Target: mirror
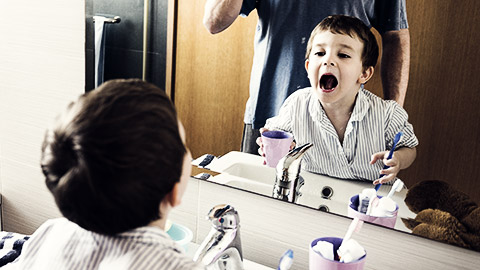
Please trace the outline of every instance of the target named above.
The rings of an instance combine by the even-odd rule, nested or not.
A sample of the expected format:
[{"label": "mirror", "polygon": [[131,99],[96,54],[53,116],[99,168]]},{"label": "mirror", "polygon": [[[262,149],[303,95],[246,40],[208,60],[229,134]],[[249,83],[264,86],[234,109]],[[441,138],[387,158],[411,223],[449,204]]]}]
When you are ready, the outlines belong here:
[{"label": "mirror", "polygon": [[[480,39],[475,27],[480,24],[480,17],[475,12],[480,9],[480,1],[417,1],[407,0],[407,9],[411,41],[411,58],[409,87],[404,107],[409,115],[420,143],[416,160],[412,166],[398,175],[409,186],[423,180],[436,179],[448,182],[453,187],[464,192],[476,202],[480,202],[480,185],[475,176],[480,173],[479,159],[480,144],[476,141],[480,130],[480,96],[477,92],[480,82],[476,65],[480,60],[480,53],[477,49]],[[253,39],[257,17],[253,12],[246,18],[239,18],[225,31],[216,35],[209,34],[203,26],[202,21],[205,1],[184,1],[164,0],[154,5],[168,5],[169,10],[174,6],[174,16],[168,16],[169,24],[174,26],[174,46],[172,63],[165,68],[172,68],[171,77],[166,75],[166,89],[170,88],[180,116],[187,130],[187,141],[195,158],[207,153],[219,156],[240,148],[245,104],[248,97],[248,87],[253,50]],[[381,97],[382,95],[378,64],[376,75],[365,87]],[[94,9],[102,0],[87,0],[87,14],[113,12]],[[134,17],[122,21],[126,24],[142,24],[142,20]],[[126,64],[126,71],[139,72],[135,65]],[[137,6],[143,7],[139,0],[129,4],[127,10]],[[150,31],[152,41],[163,31]],[[114,6],[113,1],[105,1],[105,6]],[[163,71],[157,71],[155,77],[164,75]]]}]

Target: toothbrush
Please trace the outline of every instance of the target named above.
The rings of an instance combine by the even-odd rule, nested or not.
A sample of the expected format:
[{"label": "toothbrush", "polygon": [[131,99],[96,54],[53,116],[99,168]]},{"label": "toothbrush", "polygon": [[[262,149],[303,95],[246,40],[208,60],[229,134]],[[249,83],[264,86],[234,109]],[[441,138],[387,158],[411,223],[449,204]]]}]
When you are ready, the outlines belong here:
[{"label": "toothbrush", "polygon": [[[391,159],[393,157],[393,153],[396,147],[396,145],[399,141],[401,137],[404,134],[401,132],[399,132],[395,135],[392,147],[387,158],[387,159]],[[382,184],[378,184],[375,187],[375,189],[377,192]],[[390,167],[385,165],[383,168],[383,169],[387,169]],[[380,177],[383,177],[385,175],[380,175]]]},{"label": "toothbrush", "polygon": [[[342,248],[345,242],[346,244],[350,239],[354,231],[358,232],[360,230],[363,223],[364,222],[357,217],[355,217],[352,221],[343,239],[341,244],[337,250],[337,255],[338,253],[339,257],[343,257],[344,255],[345,254],[341,254]],[[340,258],[340,262],[343,262],[344,258]]]},{"label": "toothbrush", "polygon": [[364,222],[358,219],[360,218],[356,217],[352,220],[352,221],[344,237],[343,236],[342,244],[347,242],[351,237],[354,231],[359,231],[363,223]]},{"label": "toothbrush", "polygon": [[395,192],[400,192],[402,189],[404,185],[403,181],[399,179],[397,179],[394,183],[390,191],[387,196],[388,198],[392,197]]},{"label": "toothbrush", "polygon": [[289,270],[293,262],[293,251],[290,249],[284,253],[280,259],[280,261],[277,270]]},{"label": "toothbrush", "polygon": [[[403,181],[399,179],[397,179],[394,183],[387,196],[386,195],[387,198],[391,198],[395,192],[400,192],[402,189],[404,185]],[[378,205],[379,204],[379,200],[377,196],[376,196],[372,199],[374,200],[370,200],[367,210],[366,215],[371,215],[372,209]]]},{"label": "toothbrush", "polygon": [[374,208],[378,206],[379,200],[376,193],[375,192],[375,196],[370,199],[368,207],[366,213],[364,214],[369,215],[370,215],[373,208]]}]

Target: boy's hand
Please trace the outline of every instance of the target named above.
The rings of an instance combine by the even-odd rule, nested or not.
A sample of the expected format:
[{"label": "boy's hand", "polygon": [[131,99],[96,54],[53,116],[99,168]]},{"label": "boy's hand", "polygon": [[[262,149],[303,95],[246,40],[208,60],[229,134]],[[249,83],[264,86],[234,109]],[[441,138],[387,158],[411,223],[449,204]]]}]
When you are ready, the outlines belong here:
[{"label": "boy's hand", "polygon": [[391,159],[387,160],[388,155],[390,151],[383,151],[373,154],[371,158],[370,164],[374,164],[378,160],[382,159],[384,165],[391,167],[389,168],[380,170],[380,175],[384,175],[381,178],[377,179],[373,182],[374,185],[379,184],[387,183],[388,182],[393,181],[400,170],[400,163],[399,159],[395,156],[395,151]]},{"label": "boy's hand", "polygon": [[[263,164],[264,165],[266,165],[266,161],[265,156],[263,149],[263,143],[261,137],[261,136],[256,139],[257,146],[258,144],[259,146],[258,152],[260,156],[264,157]],[[264,133],[262,132],[268,131],[268,129],[264,128],[260,128],[260,134]]]}]

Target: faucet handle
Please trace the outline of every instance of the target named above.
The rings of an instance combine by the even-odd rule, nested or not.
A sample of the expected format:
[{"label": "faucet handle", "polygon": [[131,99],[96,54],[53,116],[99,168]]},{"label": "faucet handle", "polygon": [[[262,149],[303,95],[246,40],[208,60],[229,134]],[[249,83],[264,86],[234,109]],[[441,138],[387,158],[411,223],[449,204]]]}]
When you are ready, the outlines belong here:
[{"label": "faucet handle", "polygon": [[214,227],[222,229],[236,229],[240,223],[238,212],[231,206],[227,204],[221,204],[213,207],[209,212],[206,218],[209,219]]}]

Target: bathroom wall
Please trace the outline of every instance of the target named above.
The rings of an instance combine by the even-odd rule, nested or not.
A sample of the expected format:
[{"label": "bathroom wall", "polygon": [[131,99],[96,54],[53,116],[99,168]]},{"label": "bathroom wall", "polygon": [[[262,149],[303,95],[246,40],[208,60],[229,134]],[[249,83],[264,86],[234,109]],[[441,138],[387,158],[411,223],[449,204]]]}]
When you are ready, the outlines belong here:
[{"label": "bathroom wall", "polygon": [[[84,55],[85,41],[84,1],[74,0],[17,0],[13,1],[0,1],[0,85],[0,176],[4,230],[30,234],[47,218],[60,216],[49,193],[45,188],[39,166],[40,148],[45,128],[65,105],[84,91],[85,83],[85,59]],[[212,206],[221,203],[230,203],[240,212],[242,241],[245,258],[273,267],[278,263],[278,259],[287,248],[292,248],[296,254],[293,269],[307,269],[308,256],[307,249],[309,243],[314,237],[331,236],[342,236],[349,224],[349,219],[273,200],[268,198],[202,181],[191,179],[182,205],[172,211],[171,220],[189,226],[195,233],[195,242],[200,243],[206,235],[211,225],[203,218]],[[361,233],[354,237],[366,247],[368,253],[366,269],[475,269],[480,263],[478,253],[364,223]],[[296,219],[292,221],[290,213],[296,213]]]},{"label": "bathroom wall", "polygon": [[84,92],[85,84],[85,16],[84,1],[74,0],[17,0],[13,1],[0,1],[0,85],[0,179],[3,202],[3,230],[29,234],[48,218],[60,215],[50,194],[45,187],[39,164],[41,144],[45,129],[59,111],[65,107],[68,102]]},{"label": "bathroom wall", "polygon": [[[188,226],[194,233],[194,241],[200,244],[207,235],[212,223],[204,218],[208,212],[214,205],[226,203],[232,205],[239,212],[241,240],[244,258],[276,269],[280,256],[288,249],[292,249],[294,253],[294,263],[291,270],[303,270],[308,269],[308,249],[310,242],[316,238],[329,236],[338,237],[343,237],[350,223],[351,219],[283,202],[277,201],[267,197],[191,178],[181,205],[173,210],[170,216],[171,221]],[[361,230],[352,237],[360,243],[367,251],[367,259],[364,269],[477,269],[480,262],[480,257],[478,252],[457,247],[370,224],[363,224]],[[295,213],[294,220],[291,213]]]},{"label": "bathroom wall", "polygon": [[[106,45],[105,52],[105,81],[110,79],[119,78],[142,78],[143,44],[143,32],[144,0],[86,0],[86,34],[87,38],[86,51],[87,56],[86,81],[86,91],[93,89],[94,73],[94,39],[93,22],[92,17],[97,14],[109,14],[122,17],[120,24],[107,24],[105,29],[106,33],[105,38]],[[148,35],[147,73],[146,80],[155,84],[165,90],[166,43],[167,29],[167,0],[161,0],[159,1],[150,1],[150,17]]]}]

